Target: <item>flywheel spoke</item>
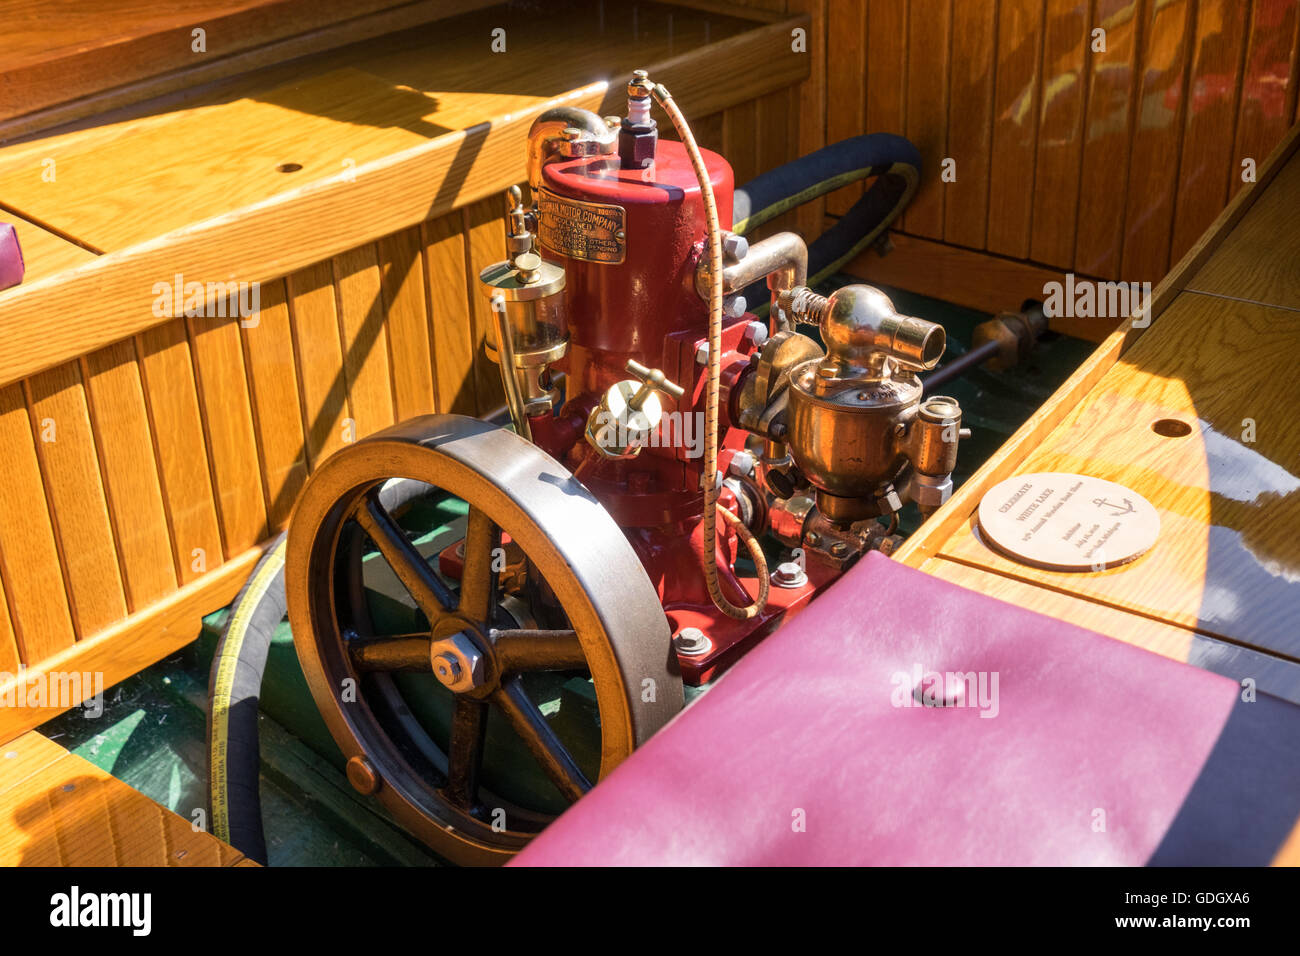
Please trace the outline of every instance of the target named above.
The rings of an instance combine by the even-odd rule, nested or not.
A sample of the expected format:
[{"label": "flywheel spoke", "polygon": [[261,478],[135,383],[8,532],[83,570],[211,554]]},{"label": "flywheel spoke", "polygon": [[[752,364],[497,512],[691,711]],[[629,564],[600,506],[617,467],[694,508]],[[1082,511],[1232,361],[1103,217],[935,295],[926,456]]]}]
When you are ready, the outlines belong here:
[{"label": "flywheel spoke", "polygon": [[353,666],[359,671],[365,672],[384,671],[413,671],[428,672],[431,667],[431,640],[427,633],[422,635],[406,635],[352,640],[346,644]]},{"label": "flywheel spoke", "polygon": [[407,537],[405,533],[378,501],[377,495],[373,492],[364,497],[354,513],[354,517],[382,554],[398,578],[427,617],[431,625],[440,617],[455,606],[456,600],[448,587],[437,575]]},{"label": "flywheel spoke", "polygon": [[464,561],[458,609],[461,615],[473,621],[483,622],[485,626],[490,626],[497,599],[497,573],[493,566],[501,540],[501,531],[481,509],[471,507],[468,514]]},{"label": "flywheel spoke", "polygon": [[550,630],[516,629],[490,632],[503,673],[542,671],[585,670],[589,666],[575,630]]},{"label": "flywheel spoke", "polygon": [[518,677],[505,681],[492,695],[492,700],[498,705],[549,778],[566,798],[576,801],[592,786],[537,707],[528,696]]},{"label": "flywheel spoke", "polygon": [[448,755],[448,780],[444,793],[454,803],[464,809],[471,810],[477,801],[478,786],[483,754],[487,722],[488,705],[486,701],[458,696],[455,700]]}]

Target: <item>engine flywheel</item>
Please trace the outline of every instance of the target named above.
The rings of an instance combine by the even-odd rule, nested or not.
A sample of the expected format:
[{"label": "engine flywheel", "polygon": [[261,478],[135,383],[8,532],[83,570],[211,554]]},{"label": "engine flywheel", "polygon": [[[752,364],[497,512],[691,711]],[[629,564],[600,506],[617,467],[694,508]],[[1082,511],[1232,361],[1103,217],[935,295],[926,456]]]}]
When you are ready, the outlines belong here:
[{"label": "engine flywheel", "polygon": [[[295,646],[314,700],[343,756],[354,787],[376,796],[400,823],[450,861],[463,864],[499,864],[518,851],[563,807],[580,796],[683,708],[683,690],[666,618],[647,574],[620,528],[594,497],[560,463],[513,432],[464,416],[432,414],[394,426],[335,453],[307,481],[289,525],[285,573],[288,608]],[[397,479],[422,483],[446,513],[458,515],[454,536],[465,535],[458,578],[439,562],[439,550],[422,539],[418,519],[385,509],[379,491]],[[409,619],[390,613],[369,582],[386,574],[410,608]]]}]

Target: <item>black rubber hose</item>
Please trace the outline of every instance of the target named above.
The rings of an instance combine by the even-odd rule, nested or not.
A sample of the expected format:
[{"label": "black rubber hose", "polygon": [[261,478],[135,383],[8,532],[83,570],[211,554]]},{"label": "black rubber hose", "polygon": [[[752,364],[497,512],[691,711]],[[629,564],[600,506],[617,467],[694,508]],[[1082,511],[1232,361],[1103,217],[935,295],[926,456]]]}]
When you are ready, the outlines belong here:
[{"label": "black rubber hose", "polygon": [[[236,598],[216,648],[211,666],[208,694],[209,807],[214,834],[256,862],[266,865],[267,855],[260,801],[260,754],[258,720],[260,694],[271,642],[287,611],[284,569],[286,534],[282,533],[266,552]],[[436,491],[421,482],[402,480],[388,483],[381,491],[380,502],[394,516],[416,499]],[[353,561],[353,574],[360,574],[360,561]]]},{"label": "black rubber hose", "polygon": [[[874,177],[875,181],[840,220],[809,246],[809,287],[825,279],[877,241],[910,200],[919,183],[920,155],[915,146],[902,136],[880,133],[857,136],[832,144],[761,175],[736,190],[733,208],[733,232],[745,235],[776,216],[850,183]],[[769,295],[763,282],[756,282],[743,292],[756,314],[764,314]]]}]

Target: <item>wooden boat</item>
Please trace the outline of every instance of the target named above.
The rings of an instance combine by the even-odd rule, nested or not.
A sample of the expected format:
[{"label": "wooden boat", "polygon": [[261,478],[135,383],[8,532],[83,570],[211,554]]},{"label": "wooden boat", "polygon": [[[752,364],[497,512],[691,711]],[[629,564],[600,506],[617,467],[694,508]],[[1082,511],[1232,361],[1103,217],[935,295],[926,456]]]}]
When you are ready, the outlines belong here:
[{"label": "wooden boat", "polygon": [[[1223,684],[1198,684],[1201,670],[1279,702],[1268,718],[1283,763],[1300,752],[1300,439],[1292,426],[1300,306],[1290,216],[1300,202],[1295,2],[960,3],[933,0],[675,0],[671,3],[0,1],[0,859],[9,864],[249,864],[227,805],[125,786],[68,728],[83,703],[168,666],[202,674],[203,630],[226,631],[214,668],[213,776],[225,781],[239,617],[231,602],[270,589],[281,563],[313,712],[275,744],[301,788],[341,805],[380,862],[428,862],[423,845],[458,863],[504,862],[564,806],[626,760],[622,789],[602,783],[539,840],[532,859],[552,863],[610,820],[610,800],[632,800],[673,751],[655,732],[725,670],[733,687],[879,564],[866,551],[891,553],[896,565],[1191,666],[1157,673],[1218,701],[1220,724],[1202,730],[1207,749],[1228,719]],[[943,467],[911,444],[869,493],[837,484],[869,426],[816,424],[790,439],[807,508],[772,493],[793,366],[761,350],[779,332],[805,364],[867,335],[864,283],[890,291],[874,344],[901,382],[932,369],[980,321],[986,367],[933,424],[971,427]],[[999,484],[1025,474],[1082,475],[1141,496],[1158,520],[1159,534],[1130,560],[1065,571],[993,542],[979,507]],[[453,493],[469,508],[400,530],[432,549],[414,572],[381,510],[358,520],[414,600],[419,643],[341,651],[356,635],[335,619],[334,558],[344,531],[331,510],[364,486],[404,477]],[[431,769],[395,756],[389,725],[360,729],[331,685],[366,654],[403,673],[421,661],[456,696],[447,720],[479,740],[473,756],[440,742]],[[724,389],[722,470],[738,487],[698,491],[702,465],[686,454],[639,448],[659,419],[617,452],[601,451],[586,418],[650,401],[703,414]],[[551,589],[506,627],[493,600],[475,628],[439,624],[417,593],[434,567],[453,587],[474,565],[474,514],[497,523],[484,532],[527,588],[530,566]],[[653,264],[632,240],[633,225],[657,222],[659,241],[676,227],[626,180],[564,195],[565,179],[528,180],[555,159],[620,155],[626,172],[649,135],[636,110],[656,104],[659,189],[685,205],[696,232]],[[515,348],[502,289],[526,287],[546,259],[568,268],[569,354],[553,379],[501,373]],[[1300,807],[1271,805],[1242,855],[1198,842],[1183,857],[1154,847],[1193,806],[1197,774],[1159,802],[1156,826],[1104,862],[1294,863],[1300,860]],[[476,798],[490,702],[519,738],[500,747],[539,760],[546,794],[497,840],[490,806]],[[893,177],[903,186],[835,261],[832,282],[808,282],[780,237],[792,232],[810,242],[865,215],[871,190]],[[554,669],[592,674],[550,689],[545,703],[507,683],[500,634],[512,629],[555,644]],[[796,188],[762,175],[863,134],[892,134],[874,154]],[[699,266],[699,295],[681,313],[644,316],[697,293],[647,276],[684,276],[713,253],[721,269],[767,249],[771,266],[726,289]],[[562,710],[599,714],[587,757],[546,753]],[[627,232],[600,234],[615,258],[603,261],[564,230],[628,206]],[[724,253],[692,161],[715,177],[723,233],[749,241]],[[794,862],[909,862],[868,839],[846,857],[797,857]],[[534,489],[574,480],[595,510],[559,508]],[[788,192],[732,222],[732,186]],[[751,842],[739,852],[644,860],[669,863],[771,861]],[[277,719],[310,710],[293,659]],[[749,366],[775,371],[745,419],[740,385]],[[735,297],[751,279],[790,274],[770,284],[772,313]],[[559,212],[502,199],[516,185],[542,186]],[[771,555],[745,557],[747,494]],[[922,409],[920,384],[890,425],[901,443]],[[988,855],[987,862],[1092,862],[1076,853]],[[1099,316],[1108,283],[1134,284],[1139,298]],[[608,132],[565,125],[554,117],[627,117]],[[568,426],[549,394],[563,383],[567,399],[587,396]],[[656,679],[669,708],[639,707],[640,681]],[[723,584],[699,574],[720,535]],[[564,528],[578,527],[605,545],[580,553]],[[1143,674],[1148,657],[1107,659],[1107,667]],[[619,345],[617,328],[643,329],[652,344]],[[786,571],[791,547],[813,552],[810,567]],[[738,357],[734,377],[713,368],[719,351]],[[904,492],[903,466],[934,481]],[[664,108],[666,96],[690,124],[685,137]],[[505,252],[509,284],[487,287]],[[817,326],[822,337],[798,337],[795,319]]]}]

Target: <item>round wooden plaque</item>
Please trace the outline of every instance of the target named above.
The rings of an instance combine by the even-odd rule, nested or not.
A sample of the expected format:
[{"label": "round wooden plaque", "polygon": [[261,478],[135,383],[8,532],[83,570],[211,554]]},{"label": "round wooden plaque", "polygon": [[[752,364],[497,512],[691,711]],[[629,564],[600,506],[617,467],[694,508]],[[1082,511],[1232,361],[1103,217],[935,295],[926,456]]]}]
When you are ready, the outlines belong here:
[{"label": "round wooden plaque", "polygon": [[1148,550],[1156,542],[1160,527],[1159,515],[1153,505],[1138,493],[1122,485],[1086,475],[1052,472],[1018,475],[998,483],[981,500],[978,511],[979,527],[985,542],[1018,562],[1040,568],[1065,571],[1100,571],[1130,562]]}]

